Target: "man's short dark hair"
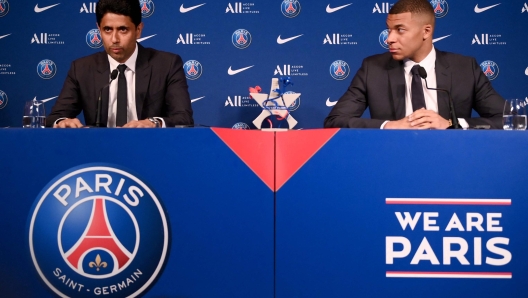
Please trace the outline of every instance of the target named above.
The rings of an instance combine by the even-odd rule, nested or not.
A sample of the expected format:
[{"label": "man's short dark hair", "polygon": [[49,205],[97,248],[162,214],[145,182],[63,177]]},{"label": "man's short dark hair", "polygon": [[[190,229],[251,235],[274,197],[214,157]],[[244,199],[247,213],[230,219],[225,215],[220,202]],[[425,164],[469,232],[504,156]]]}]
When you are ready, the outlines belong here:
[{"label": "man's short dark hair", "polygon": [[426,15],[431,18],[433,27],[434,27],[435,17],[434,9],[431,4],[428,0],[400,0],[393,5],[388,14],[399,14],[409,12],[412,14],[422,14]]},{"label": "man's short dark hair", "polygon": [[142,18],[139,0],[99,0],[96,6],[96,18],[98,26],[106,13],[112,13],[126,16],[130,17],[132,21],[136,27],[141,23],[141,18]]}]

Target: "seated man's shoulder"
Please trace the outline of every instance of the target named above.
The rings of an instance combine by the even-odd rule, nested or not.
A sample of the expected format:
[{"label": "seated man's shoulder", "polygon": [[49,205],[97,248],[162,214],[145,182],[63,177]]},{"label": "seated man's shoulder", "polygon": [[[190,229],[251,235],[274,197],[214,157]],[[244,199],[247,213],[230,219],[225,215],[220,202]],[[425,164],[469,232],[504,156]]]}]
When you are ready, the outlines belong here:
[{"label": "seated man's shoulder", "polygon": [[388,52],[386,53],[376,54],[365,58],[364,61],[365,62],[369,64],[385,66],[389,63],[393,62],[392,55]]},{"label": "seated man's shoulder", "polygon": [[470,61],[474,60],[474,57],[468,56],[463,55],[461,54],[450,52],[437,50],[437,59],[440,57],[449,61]]},{"label": "seated man's shoulder", "polygon": [[177,54],[169,52],[159,50],[152,48],[144,48],[145,52],[153,59],[162,59],[166,61],[176,60],[180,59],[181,61],[181,57]]},{"label": "seated man's shoulder", "polygon": [[72,62],[75,64],[86,64],[91,65],[94,61],[97,62],[101,61],[102,62],[107,61],[107,56],[106,52],[102,51],[103,52],[99,52],[86,56],[76,59]]}]

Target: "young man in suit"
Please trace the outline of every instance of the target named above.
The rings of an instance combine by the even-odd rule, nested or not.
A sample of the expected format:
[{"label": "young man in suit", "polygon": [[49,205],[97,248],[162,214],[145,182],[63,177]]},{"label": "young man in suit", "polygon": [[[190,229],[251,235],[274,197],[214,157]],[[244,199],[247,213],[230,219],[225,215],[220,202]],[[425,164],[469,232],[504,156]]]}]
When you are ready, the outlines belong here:
[{"label": "young man in suit", "polygon": [[[336,104],[325,120],[324,127],[400,129],[445,129],[452,126],[449,108],[449,97],[446,92],[428,90],[418,71],[419,66],[423,67],[428,75],[427,82],[430,88],[439,88],[448,90],[452,97],[457,118],[463,128],[473,127],[477,125],[486,125],[492,128],[502,128],[502,112],[504,100],[493,88],[474,58],[441,51],[435,49],[432,40],[435,23],[435,13],[428,0],[399,0],[390,10],[387,20],[389,53],[367,57],[353,79],[348,89]],[[371,119],[360,118],[367,107],[370,111]],[[481,118],[471,118],[472,109],[476,110]]]},{"label": "young man in suit", "polygon": [[[87,126],[94,126],[100,118],[101,126],[114,127],[173,127],[177,125],[193,125],[192,111],[187,82],[184,73],[182,59],[177,55],[143,47],[137,43],[144,25],[141,20],[140,4],[138,0],[100,0],[96,7],[97,26],[100,32],[105,51],[75,60],[72,64],[59,97],[46,121],[48,127],[71,128],[83,127],[77,116],[82,111]],[[118,77],[106,88],[114,69],[118,70]],[[98,118],[98,99],[101,91],[101,112]]]}]

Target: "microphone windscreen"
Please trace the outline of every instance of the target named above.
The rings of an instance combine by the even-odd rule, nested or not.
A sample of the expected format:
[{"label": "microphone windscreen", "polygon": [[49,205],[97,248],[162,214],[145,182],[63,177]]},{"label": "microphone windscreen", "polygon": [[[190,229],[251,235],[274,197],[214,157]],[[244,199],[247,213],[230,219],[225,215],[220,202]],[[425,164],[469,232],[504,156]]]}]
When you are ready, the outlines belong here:
[{"label": "microphone windscreen", "polygon": [[115,80],[116,79],[118,74],[118,70],[116,69],[114,69],[111,74],[111,80]]},{"label": "microphone windscreen", "polygon": [[427,78],[427,74],[426,70],[422,67],[420,66],[418,69],[419,74],[421,78],[425,79]]}]

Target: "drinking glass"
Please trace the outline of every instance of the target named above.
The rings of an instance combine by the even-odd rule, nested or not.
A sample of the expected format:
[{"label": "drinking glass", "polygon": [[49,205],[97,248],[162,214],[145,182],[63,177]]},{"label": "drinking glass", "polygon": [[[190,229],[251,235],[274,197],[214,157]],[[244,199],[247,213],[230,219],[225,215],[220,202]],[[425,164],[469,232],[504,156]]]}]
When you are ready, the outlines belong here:
[{"label": "drinking glass", "polygon": [[26,102],[25,104],[23,117],[22,124],[23,128],[45,128],[45,111],[44,102],[35,99]]},{"label": "drinking glass", "polygon": [[527,116],[526,109],[527,111],[528,100],[516,99],[509,99],[505,101],[503,115],[503,130],[526,130],[527,126]]}]

